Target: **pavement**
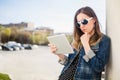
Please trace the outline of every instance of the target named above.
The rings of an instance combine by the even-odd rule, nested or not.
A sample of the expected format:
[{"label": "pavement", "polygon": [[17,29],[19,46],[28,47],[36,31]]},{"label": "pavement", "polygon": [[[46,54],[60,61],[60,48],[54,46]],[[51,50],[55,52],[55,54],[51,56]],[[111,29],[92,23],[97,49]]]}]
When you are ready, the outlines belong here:
[{"label": "pavement", "polygon": [[0,49],[0,73],[4,73],[9,74],[10,78],[13,80],[57,80],[58,77],[60,73],[63,66],[61,65],[57,62],[58,60],[57,56],[56,56],[51,53],[50,52],[49,48],[46,46],[39,46],[41,47],[32,50],[28,50],[12,51],[1,51]]},{"label": "pavement", "polygon": [[[51,53],[50,52],[49,48],[46,46],[39,46],[39,48],[34,49],[30,50],[26,50],[14,51],[4,51],[0,50],[0,73],[4,73],[9,74],[9,75],[12,80],[57,80],[59,75],[61,71],[63,66],[58,63],[58,60],[57,56],[56,56]],[[104,78],[101,79],[104,80]]]}]

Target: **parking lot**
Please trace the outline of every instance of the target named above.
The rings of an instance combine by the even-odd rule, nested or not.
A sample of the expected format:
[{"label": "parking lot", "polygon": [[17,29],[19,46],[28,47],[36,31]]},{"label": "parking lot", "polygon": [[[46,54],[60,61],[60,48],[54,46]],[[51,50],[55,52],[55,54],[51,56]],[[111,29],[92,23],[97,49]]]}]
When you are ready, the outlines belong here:
[{"label": "parking lot", "polygon": [[38,48],[30,50],[26,50],[12,51],[4,51],[0,50],[0,62],[1,60],[0,67],[0,71],[1,73],[5,73],[9,74],[12,80],[57,80],[58,75],[59,75],[62,68],[62,67],[59,63],[58,65],[57,59],[58,61],[57,57],[50,53],[49,48],[46,46],[41,46]]}]

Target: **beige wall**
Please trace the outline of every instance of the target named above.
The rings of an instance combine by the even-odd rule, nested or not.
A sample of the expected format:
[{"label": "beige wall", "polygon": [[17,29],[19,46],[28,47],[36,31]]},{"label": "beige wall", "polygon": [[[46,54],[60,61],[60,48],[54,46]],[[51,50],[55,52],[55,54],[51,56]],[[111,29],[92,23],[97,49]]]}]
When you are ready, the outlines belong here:
[{"label": "beige wall", "polygon": [[107,35],[110,36],[111,40],[111,57],[109,65],[107,67],[107,71],[106,80],[120,80],[120,0],[106,0],[106,9],[107,13],[106,11],[107,15],[106,13],[107,19]]}]

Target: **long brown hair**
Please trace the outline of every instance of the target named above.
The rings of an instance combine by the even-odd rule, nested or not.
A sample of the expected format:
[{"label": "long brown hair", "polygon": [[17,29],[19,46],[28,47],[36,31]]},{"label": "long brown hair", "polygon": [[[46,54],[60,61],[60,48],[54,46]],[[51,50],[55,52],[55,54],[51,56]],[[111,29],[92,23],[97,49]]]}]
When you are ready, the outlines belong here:
[{"label": "long brown hair", "polygon": [[75,14],[74,19],[74,32],[73,33],[74,39],[72,44],[74,48],[78,50],[80,46],[82,46],[80,39],[80,38],[84,33],[78,28],[77,27],[77,15],[81,13],[82,13],[90,17],[93,17],[95,20],[94,26],[95,32],[93,35],[92,37],[91,35],[90,42],[89,40],[90,45],[94,45],[96,43],[101,39],[102,35],[101,31],[100,33],[100,28],[98,19],[94,11],[92,11],[94,10],[89,7],[83,7],[78,10],[77,11]]}]

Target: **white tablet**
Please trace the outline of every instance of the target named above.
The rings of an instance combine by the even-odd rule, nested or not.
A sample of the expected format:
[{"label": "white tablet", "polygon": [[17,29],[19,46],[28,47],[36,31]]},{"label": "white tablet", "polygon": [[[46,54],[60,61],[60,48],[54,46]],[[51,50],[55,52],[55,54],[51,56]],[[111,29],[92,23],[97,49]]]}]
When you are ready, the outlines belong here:
[{"label": "white tablet", "polygon": [[57,49],[56,53],[61,54],[72,54],[73,53],[73,49],[70,44],[69,41],[68,41],[66,36],[64,35],[66,34],[58,34],[60,35],[55,35],[47,37],[48,41],[52,44],[54,44],[57,48]]}]

